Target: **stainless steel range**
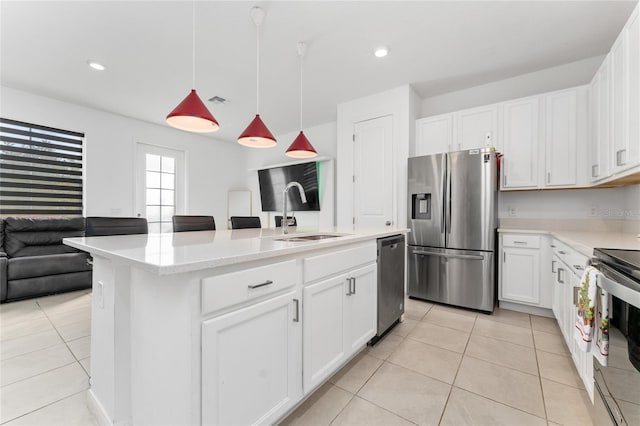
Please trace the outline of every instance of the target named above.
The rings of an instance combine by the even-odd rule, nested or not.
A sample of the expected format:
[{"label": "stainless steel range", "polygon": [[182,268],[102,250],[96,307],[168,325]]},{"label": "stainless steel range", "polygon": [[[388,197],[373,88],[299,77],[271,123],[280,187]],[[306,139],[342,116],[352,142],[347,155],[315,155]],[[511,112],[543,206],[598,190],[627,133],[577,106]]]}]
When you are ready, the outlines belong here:
[{"label": "stainless steel range", "polygon": [[595,404],[597,413],[596,423],[600,424],[609,417],[614,425],[640,425],[640,250],[596,249],[592,263],[600,272],[598,279],[598,286],[609,292],[612,297],[610,307],[609,351],[608,365],[604,368],[594,357]]}]

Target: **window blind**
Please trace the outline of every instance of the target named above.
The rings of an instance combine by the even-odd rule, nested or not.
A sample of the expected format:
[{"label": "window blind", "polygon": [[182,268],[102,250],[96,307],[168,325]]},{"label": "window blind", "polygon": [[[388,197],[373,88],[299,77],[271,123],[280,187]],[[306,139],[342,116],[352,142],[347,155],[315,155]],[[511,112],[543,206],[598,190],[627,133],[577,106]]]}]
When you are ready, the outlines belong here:
[{"label": "window blind", "polygon": [[2,118],[0,118],[0,215],[82,215],[83,201],[83,144],[84,134]]}]

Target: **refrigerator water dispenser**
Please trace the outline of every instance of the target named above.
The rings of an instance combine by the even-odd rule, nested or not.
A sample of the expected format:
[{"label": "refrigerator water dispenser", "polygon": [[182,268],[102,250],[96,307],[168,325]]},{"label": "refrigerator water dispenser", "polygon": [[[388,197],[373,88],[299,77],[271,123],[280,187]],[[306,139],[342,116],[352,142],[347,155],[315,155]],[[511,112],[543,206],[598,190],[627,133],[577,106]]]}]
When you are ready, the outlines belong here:
[{"label": "refrigerator water dispenser", "polygon": [[421,194],[412,194],[412,214],[411,218],[415,220],[431,220],[431,193],[423,193]]}]

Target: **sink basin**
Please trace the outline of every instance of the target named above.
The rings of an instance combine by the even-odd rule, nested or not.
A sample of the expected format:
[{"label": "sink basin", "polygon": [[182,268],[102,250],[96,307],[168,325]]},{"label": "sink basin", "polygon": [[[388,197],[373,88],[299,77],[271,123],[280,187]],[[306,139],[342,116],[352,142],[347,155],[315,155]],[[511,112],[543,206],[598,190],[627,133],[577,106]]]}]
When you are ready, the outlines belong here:
[{"label": "sink basin", "polygon": [[294,235],[289,236],[285,236],[278,238],[274,238],[274,241],[280,241],[297,242],[310,241],[321,240],[340,237],[346,234],[323,234],[301,235]]}]

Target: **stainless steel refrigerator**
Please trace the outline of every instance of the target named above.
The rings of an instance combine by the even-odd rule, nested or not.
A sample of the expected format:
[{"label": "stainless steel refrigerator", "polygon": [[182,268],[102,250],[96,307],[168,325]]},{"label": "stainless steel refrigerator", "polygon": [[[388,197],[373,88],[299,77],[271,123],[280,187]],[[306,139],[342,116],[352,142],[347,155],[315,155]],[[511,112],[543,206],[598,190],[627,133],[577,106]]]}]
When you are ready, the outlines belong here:
[{"label": "stainless steel refrigerator", "polygon": [[469,150],[409,158],[408,169],[408,221],[411,231],[408,235],[408,295],[412,297],[489,312],[493,311],[496,292],[494,254],[496,244],[498,167],[496,153],[489,150]]}]

